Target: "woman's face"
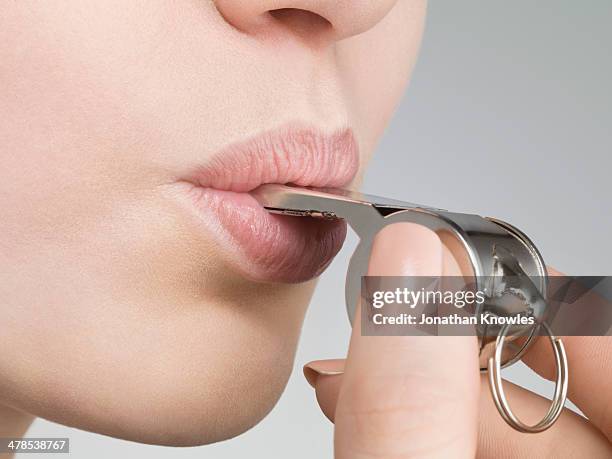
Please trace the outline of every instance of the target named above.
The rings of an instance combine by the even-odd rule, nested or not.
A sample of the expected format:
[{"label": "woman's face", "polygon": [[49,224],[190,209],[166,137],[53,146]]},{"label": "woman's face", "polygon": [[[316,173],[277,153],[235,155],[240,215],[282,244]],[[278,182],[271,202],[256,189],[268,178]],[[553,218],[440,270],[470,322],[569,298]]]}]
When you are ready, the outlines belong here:
[{"label": "woman's face", "polygon": [[68,425],[143,442],[189,445],[216,441],[236,435],[256,423],[272,408],[288,379],[302,320],[316,278],[339,248],[346,228],[338,224],[267,215],[247,192],[265,182],[318,186],[353,187],[402,93],[416,55],[422,29],[425,6],[422,0],[277,0],[42,2],[24,1],[4,3],[0,17],[0,295],[0,403]]}]

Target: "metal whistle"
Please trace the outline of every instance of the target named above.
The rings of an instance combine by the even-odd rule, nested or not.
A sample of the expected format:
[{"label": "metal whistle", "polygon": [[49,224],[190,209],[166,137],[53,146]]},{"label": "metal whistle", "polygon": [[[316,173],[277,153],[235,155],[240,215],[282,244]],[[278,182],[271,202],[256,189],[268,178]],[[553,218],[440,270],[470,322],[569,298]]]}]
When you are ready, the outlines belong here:
[{"label": "metal whistle", "polygon": [[[347,313],[352,323],[360,297],[362,276],[366,275],[371,248],[376,234],[387,225],[398,222],[410,222],[425,226],[435,232],[443,243],[455,256],[463,273],[468,273],[476,284],[492,279],[491,285],[478,285],[478,289],[486,292],[491,298],[495,298],[497,289],[512,288],[528,300],[530,310],[508,311],[506,305],[487,302],[487,313],[498,315],[527,314],[534,316],[537,324],[529,330],[517,329],[516,325],[505,325],[497,327],[494,338],[477,327],[480,349],[480,371],[488,371],[491,393],[499,412],[509,425],[522,432],[534,433],[546,430],[555,422],[561,413],[567,396],[568,378],[567,360],[562,341],[554,336],[545,321],[547,304],[546,297],[548,278],[544,260],[535,246],[526,235],[512,225],[497,219],[471,214],[457,213],[433,207],[384,198],[341,189],[322,189],[273,184],[259,186],[252,194],[264,208],[271,212],[295,217],[337,218],[345,219],[358,236],[360,241],[350,261],[346,279],[345,292]],[[536,425],[526,425],[516,417],[508,405],[502,386],[501,369],[518,361],[537,337],[540,327],[544,328],[550,338],[557,365],[557,376],[555,392],[549,412]],[[525,335],[520,345],[510,338],[520,334]],[[483,312],[477,308],[470,313],[479,314]]]}]

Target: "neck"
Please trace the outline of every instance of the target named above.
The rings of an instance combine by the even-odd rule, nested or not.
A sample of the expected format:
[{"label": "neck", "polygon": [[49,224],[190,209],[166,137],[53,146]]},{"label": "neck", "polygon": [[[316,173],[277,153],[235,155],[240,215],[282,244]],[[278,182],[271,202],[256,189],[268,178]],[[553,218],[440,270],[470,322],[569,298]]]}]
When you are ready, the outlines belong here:
[{"label": "neck", "polygon": [[35,418],[31,415],[4,405],[0,405],[0,438],[22,438]]},{"label": "neck", "polygon": [[[23,437],[33,421],[34,417],[26,413],[14,409],[4,405],[0,405],[0,438],[14,438],[18,439]],[[0,454],[0,456],[10,459],[15,455],[12,454]]]}]

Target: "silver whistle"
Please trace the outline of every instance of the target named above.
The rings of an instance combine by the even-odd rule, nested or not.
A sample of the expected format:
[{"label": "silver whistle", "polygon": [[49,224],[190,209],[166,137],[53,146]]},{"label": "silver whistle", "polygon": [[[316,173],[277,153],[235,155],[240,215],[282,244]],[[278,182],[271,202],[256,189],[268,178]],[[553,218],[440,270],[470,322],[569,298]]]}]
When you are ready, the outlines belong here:
[{"label": "silver whistle", "polygon": [[[501,325],[495,331],[495,337],[491,338],[488,330],[477,329],[480,347],[480,371],[488,371],[492,396],[502,417],[517,430],[531,433],[543,431],[551,426],[561,414],[567,394],[568,380],[567,360],[562,341],[555,337],[544,319],[546,314],[547,271],[543,258],[529,238],[514,226],[497,219],[471,214],[457,213],[438,208],[379,197],[341,189],[307,188],[267,183],[251,193],[267,211],[284,215],[345,220],[358,236],[360,241],[350,261],[345,286],[346,309],[352,323],[360,298],[362,276],[366,275],[371,248],[376,234],[387,225],[399,222],[410,222],[424,226],[435,232],[443,243],[455,256],[463,273],[468,273],[475,284],[483,283],[488,278],[487,285],[477,285],[492,300],[486,303],[487,313],[496,315],[527,314],[535,318],[537,324],[528,330],[518,329],[516,325]],[[508,405],[502,387],[501,368],[516,362],[523,356],[538,335],[540,327],[544,328],[552,344],[557,365],[557,382],[554,397],[549,411],[540,422],[534,425],[526,425],[516,417]],[[527,306],[524,310],[508,311],[506,303],[494,301],[501,291],[511,291],[520,296]],[[520,345],[512,338],[518,335],[525,335]],[[470,313],[481,314],[477,307]]]}]

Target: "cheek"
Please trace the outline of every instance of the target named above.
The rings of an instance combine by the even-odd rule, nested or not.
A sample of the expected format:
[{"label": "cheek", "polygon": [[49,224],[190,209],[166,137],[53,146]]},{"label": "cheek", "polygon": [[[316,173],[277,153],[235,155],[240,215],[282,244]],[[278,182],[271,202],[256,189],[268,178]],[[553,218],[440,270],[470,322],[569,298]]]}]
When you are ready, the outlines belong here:
[{"label": "cheek", "polygon": [[[28,45],[2,48],[3,66],[11,71],[0,73],[0,136],[8,154],[0,154],[0,278],[0,297],[7,298],[0,323],[0,349],[12,350],[0,353],[0,401],[63,424],[142,442],[189,445],[218,441],[241,433],[262,418],[276,402],[289,375],[303,315],[313,285],[256,285],[241,279],[225,266],[214,244],[162,195],[161,186],[174,180],[186,163],[200,162],[231,138],[227,125],[242,136],[274,113],[266,99],[271,92],[263,88],[249,116],[237,117],[232,124],[220,110],[235,113],[237,104],[247,109],[253,81],[243,81],[248,69],[226,63],[241,58],[225,51],[232,46],[216,35],[215,22],[207,16],[208,2],[195,12],[145,3],[108,2],[87,6],[75,1],[58,11],[19,2],[0,19],[0,40]],[[227,94],[233,94],[233,103],[227,103]]]}]

